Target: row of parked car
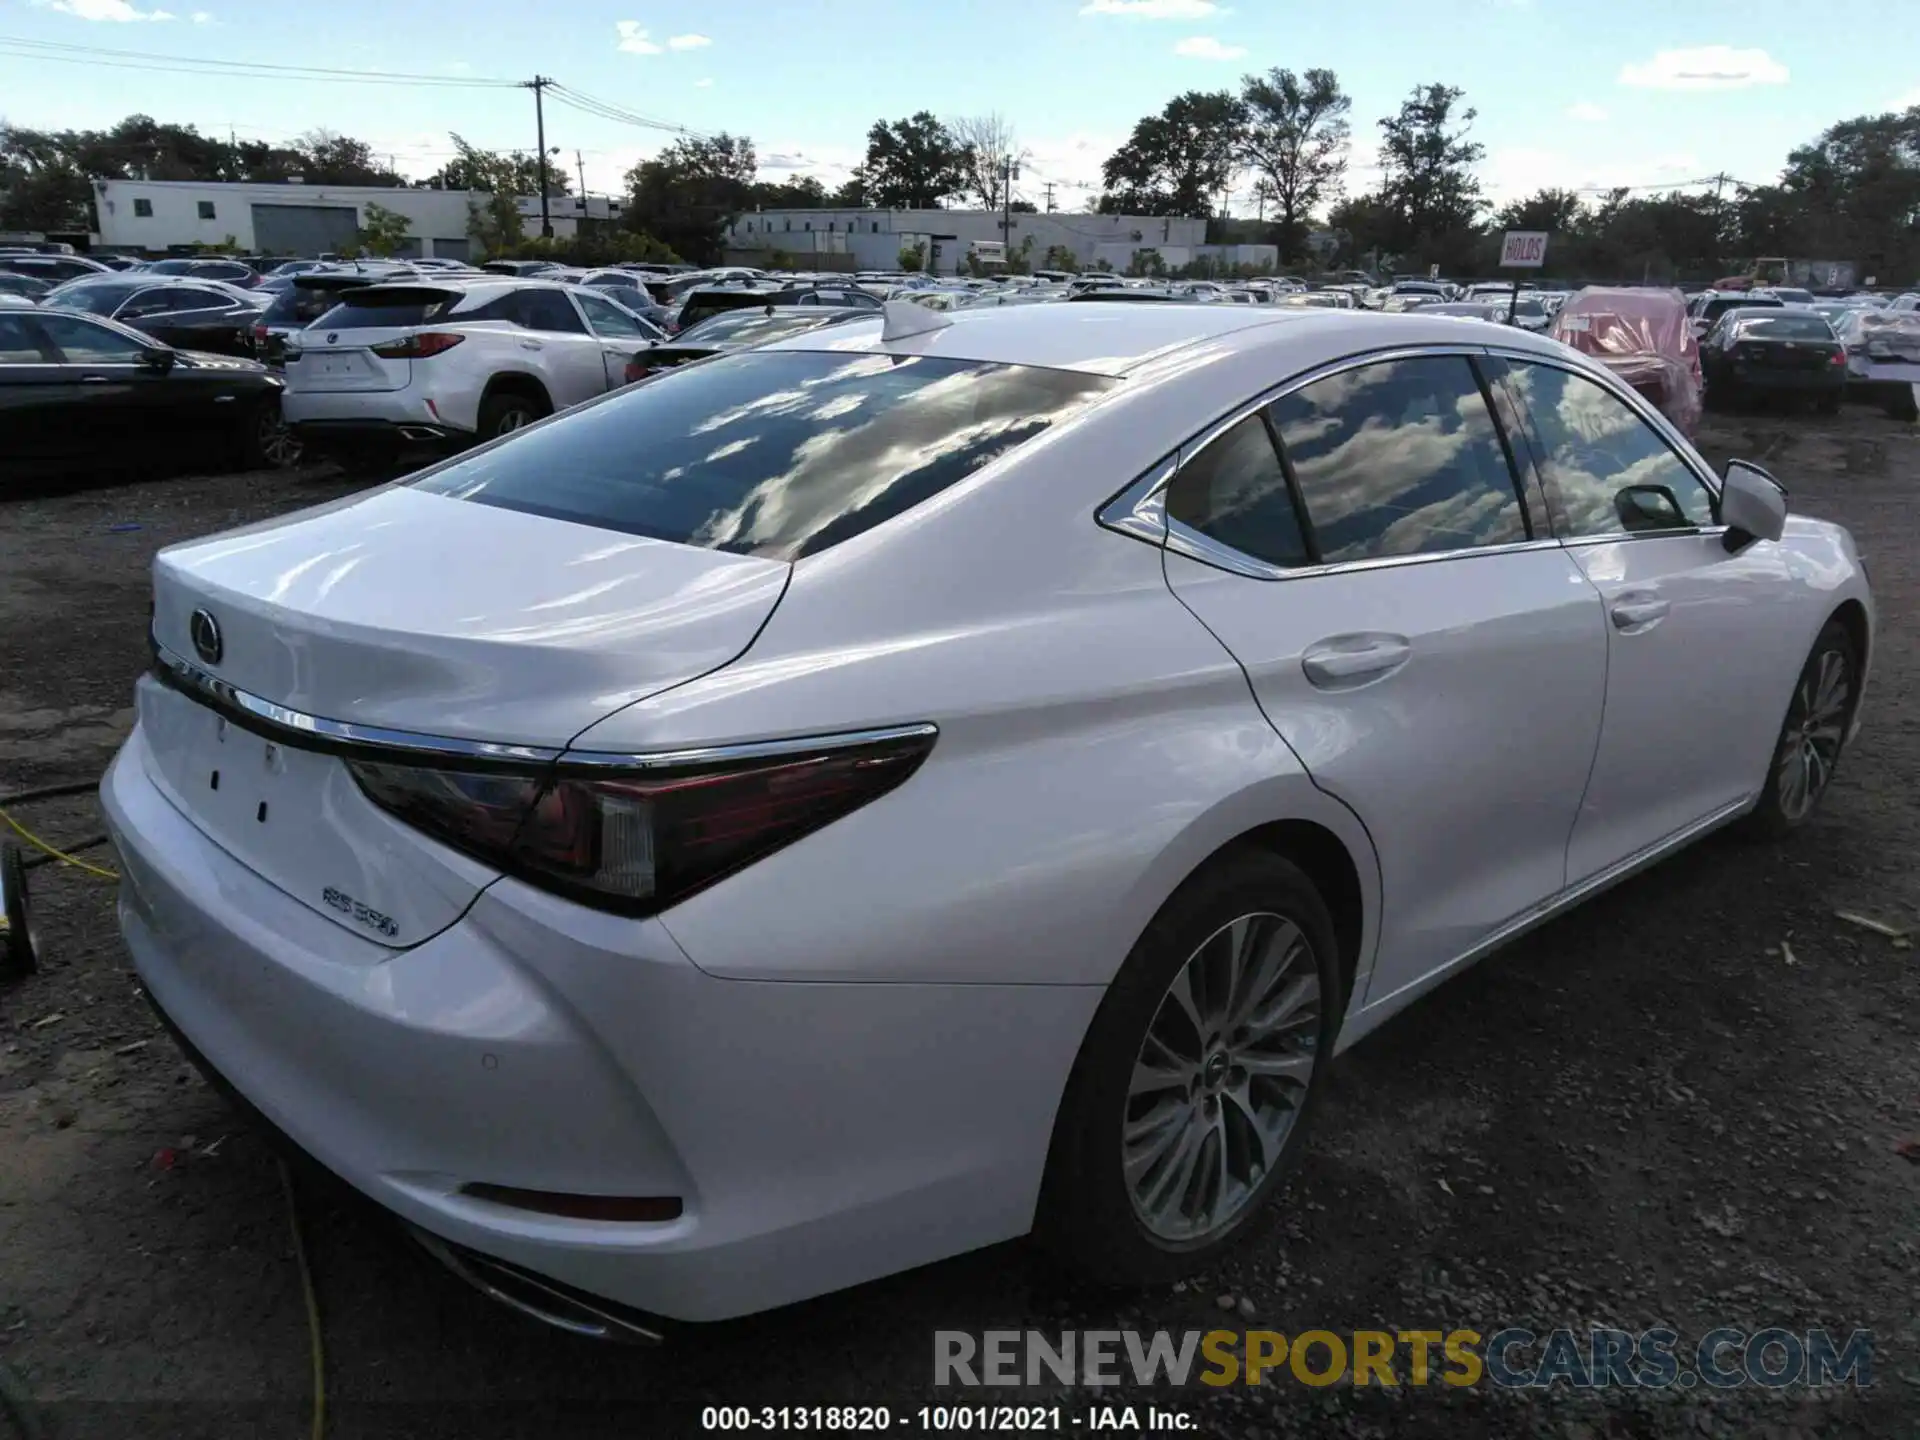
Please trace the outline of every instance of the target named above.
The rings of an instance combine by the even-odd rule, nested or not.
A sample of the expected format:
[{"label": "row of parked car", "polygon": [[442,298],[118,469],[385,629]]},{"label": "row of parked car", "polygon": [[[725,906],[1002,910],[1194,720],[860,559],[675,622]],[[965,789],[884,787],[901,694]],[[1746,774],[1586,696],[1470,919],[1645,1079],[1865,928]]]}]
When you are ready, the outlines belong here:
[{"label": "row of parked car", "polygon": [[[99,468],[108,462],[93,423],[109,420],[123,459],[231,457],[234,463],[283,465],[323,455],[382,466],[466,447],[669,367],[868,313],[897,298],[937,311],[1041,303],[1186,303],[1289,306],[1440,315],[1537,329],[1605,361],[1691,434],[1703,405],[1788,393],[1834,410],[1850,388],[1908,414],[1920,374],[1920,311],[1868,297],[1824,301],[1780,289],[1734,293],[1592,288],[1573,293],[1407,278],[1371,288],[1356,280],[1310,286],[1293,277],[1165,282],[1058,273],[943,281],[922,275],[773,273],[747,268],[626,265],[587,270],[543,261],[501,261],[477,268],[449,260],[282,262],[244,284],[193,268],[246,265],[226,259],[178,259],[132,268],[85,268],[34,295],[0,296],[0,468],[7,473]],[[0,255],[0,265],[85,262],[85,257]]]}]

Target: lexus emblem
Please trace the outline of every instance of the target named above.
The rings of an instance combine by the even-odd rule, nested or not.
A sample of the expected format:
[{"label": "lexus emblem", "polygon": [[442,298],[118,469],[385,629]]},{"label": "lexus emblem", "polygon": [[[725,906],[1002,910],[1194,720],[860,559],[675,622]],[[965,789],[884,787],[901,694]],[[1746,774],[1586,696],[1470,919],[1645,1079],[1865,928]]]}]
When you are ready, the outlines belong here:
[{"label": "lexus emblem", "polygon": [[196,609],[190,618],[189,633],[195,651],[201,660],[209,665],[218,664],[223,655],[223,641],[219,626],[212,614],[204,609]]}]

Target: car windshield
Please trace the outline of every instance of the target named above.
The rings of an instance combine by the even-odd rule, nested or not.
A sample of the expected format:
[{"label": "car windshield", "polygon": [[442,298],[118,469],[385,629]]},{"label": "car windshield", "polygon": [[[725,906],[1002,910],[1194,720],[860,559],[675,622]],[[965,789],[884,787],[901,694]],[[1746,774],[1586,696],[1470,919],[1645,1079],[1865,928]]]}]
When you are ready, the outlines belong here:
[{"label": "car windshield", "polygon": [[1734,322],[1737,338],[1743,340],[1805,340],[1830,341],[1835,338],[1832,329],[1824,318],[1811,314],[1791,314],[1738,319]]},{"label": "car windshield", "polygon": [[413,482],[424,491],[627,533],[733,553],[788,560],[819,552],[914,507],[1029,439],[1073,416],[1116,383],[1109,378],[1067,371],[916,356],[840,354],[810,351],[749,351],[662,375]]}]

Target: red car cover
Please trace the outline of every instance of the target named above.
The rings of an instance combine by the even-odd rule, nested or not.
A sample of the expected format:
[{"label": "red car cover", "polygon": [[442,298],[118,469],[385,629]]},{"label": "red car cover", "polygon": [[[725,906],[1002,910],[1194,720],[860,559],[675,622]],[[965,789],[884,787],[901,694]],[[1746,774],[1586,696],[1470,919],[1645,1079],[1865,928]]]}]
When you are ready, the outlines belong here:
[{"label": "red car cover", "polygon": [[1601,362],[1650,401],[1689,439],[1695,433],[1702,410],[1703,382],[1697,342],[1689,326],[1685,299],[1678,290],[1589,287],[1574,294],[1555,315],[1550,335]]}]

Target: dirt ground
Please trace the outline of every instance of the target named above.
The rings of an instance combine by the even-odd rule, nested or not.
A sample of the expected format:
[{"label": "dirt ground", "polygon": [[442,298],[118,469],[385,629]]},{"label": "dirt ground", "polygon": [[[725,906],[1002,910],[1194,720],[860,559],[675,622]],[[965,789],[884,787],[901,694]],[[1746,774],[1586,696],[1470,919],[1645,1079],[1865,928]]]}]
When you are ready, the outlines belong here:
[{"label": "dirt ground", "polygon": [[[335,1183],[300,1181],[300,1203],[323,1320],[332,1436],[697,1435],[702,1405],[890,1404],[898,1414],[930,1401],[1037,1398],[932,1389],[935,1329],[1429,1329],[1670,1324],[1691,1338],[1718,1325],[1873,1332],[1872,1389],[1834,1393],[1310,1389],[1297,1383],[1100,1397],[1187,1412],[1200,1436],[1874,1436],[1920,1436],[1920,1169],[1896,1148],[1920,1135],[1920,952],[1835,918],[1839,908],[1920,932],[1920,557],[1920,433],[1859,410],[1838,418],[1710,417],[1705,450],[1762,459],[1792,487],[1795,507],[1851,525],[1872,570],[1882,621],[1863,733],[1814,827],[1782,848],[1717,837],[1541,931],[1443,989],[1340,1061],[1307,1159],[1281,1198],[1286,1218],[1259,1247],[1184,1290],[1118,1297],[1068,1287],[1015,1244],[770,1315],[684,1334],[659,1351],[604,1347],[551,1333],[495,1307],[428,1263],[365,1203]],[[185,1066],[146,1012],[113,927],[111,886],[46,867],[34,873],[44,972],[0,992],[0,1360],[25,1381],[50,1436],[304,1434],[309,1392],[309,1337],[274,1158]],[[130,685],[144,662],[148,559],[158,546],[333,497],[346,487],[324,477],[251,475],[145,483],[0,504],[0,792],[99,773],[130,721]],[[91,799],[26,812],[51,839],[99,829]]]}]

